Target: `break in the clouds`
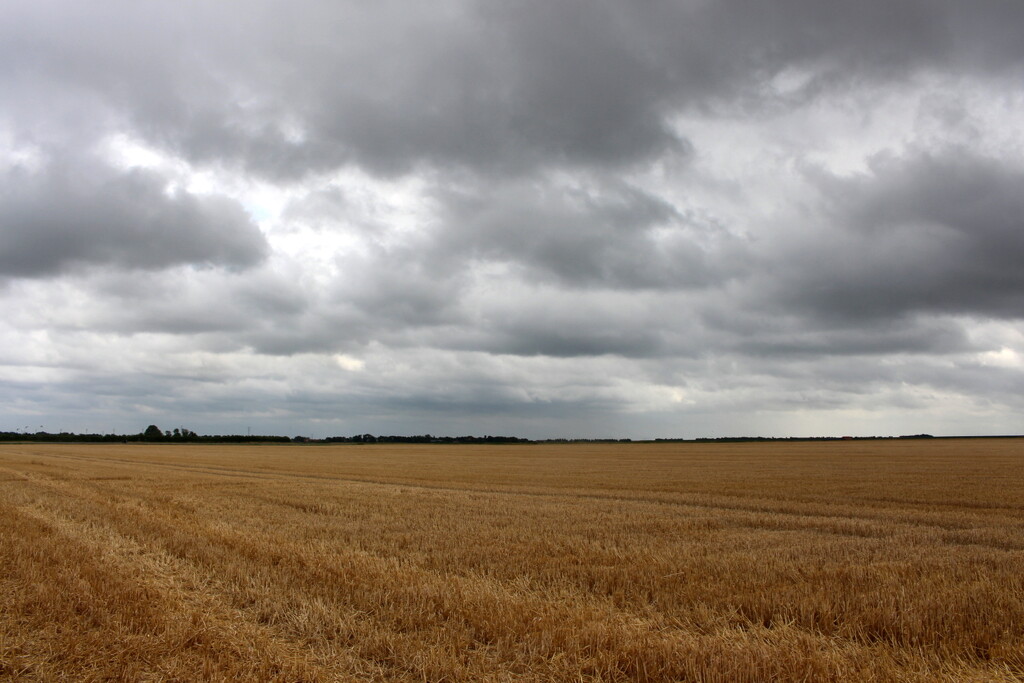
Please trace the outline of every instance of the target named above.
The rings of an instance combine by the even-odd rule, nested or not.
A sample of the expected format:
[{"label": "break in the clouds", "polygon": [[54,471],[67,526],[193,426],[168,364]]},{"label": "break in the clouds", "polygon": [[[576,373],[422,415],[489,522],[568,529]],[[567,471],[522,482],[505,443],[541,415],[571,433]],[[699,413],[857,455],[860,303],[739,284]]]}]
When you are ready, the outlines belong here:
[{"label": "break in the clouds", "polygon": [[749,434],[1019,433],[1024,383],[1024,133],[1024,5],[1003,0],[828,3],[807,1],[495,2],[480,0],[341,2],[256,0],[241,10],[225,3],[43,0],[7,8],[0,23],[0,401],[7,428],[138,430],[152,422],[216,433],[253,429],[320,436],[360,432],[502,433],[526,436],[702,436]]}]

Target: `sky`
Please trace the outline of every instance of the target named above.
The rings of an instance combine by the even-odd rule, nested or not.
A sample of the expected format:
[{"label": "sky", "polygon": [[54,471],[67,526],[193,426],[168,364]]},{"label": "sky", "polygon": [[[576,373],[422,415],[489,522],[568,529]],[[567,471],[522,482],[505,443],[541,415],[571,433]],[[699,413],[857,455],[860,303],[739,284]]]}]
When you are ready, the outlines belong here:
[{"label": "sky", "polygon": [[267,433],[320,437],[362,433],[601,438],[1024,433],[1024,4],[1018,0],[631,0],[289,0],[250,0],[244,4],[198,0],[38,0],[4,3],[0,32],[0,430],[138,433],[151,423],[209,433]]}]

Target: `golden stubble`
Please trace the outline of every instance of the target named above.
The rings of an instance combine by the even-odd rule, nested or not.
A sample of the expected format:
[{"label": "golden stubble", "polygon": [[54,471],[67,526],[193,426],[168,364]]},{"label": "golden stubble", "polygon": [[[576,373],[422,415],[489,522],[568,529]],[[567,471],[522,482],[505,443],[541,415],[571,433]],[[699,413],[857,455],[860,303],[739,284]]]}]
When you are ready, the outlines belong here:
[{"label": "golden stubble", "polygon": [[966,681],[1024,681],[1024,443],[1011,439],[743,444],[596,444],[485,446],[2,445],[0,456],[0,680],[168,681],[208,680],[611,681]]}]

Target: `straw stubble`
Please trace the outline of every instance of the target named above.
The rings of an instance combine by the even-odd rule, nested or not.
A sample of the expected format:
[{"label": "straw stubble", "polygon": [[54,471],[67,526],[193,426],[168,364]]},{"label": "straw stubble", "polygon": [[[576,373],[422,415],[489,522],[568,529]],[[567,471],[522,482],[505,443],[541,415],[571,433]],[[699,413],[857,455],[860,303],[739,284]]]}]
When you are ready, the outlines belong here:
[{"label": "straw stubble", "polygon": [[738,444],[595,444],[492,446],[338,446],[4,445],[0,451],[0,678],[19,680],[226,680],[633,681],[1024,680],[1024,442],[1010,439]]}]

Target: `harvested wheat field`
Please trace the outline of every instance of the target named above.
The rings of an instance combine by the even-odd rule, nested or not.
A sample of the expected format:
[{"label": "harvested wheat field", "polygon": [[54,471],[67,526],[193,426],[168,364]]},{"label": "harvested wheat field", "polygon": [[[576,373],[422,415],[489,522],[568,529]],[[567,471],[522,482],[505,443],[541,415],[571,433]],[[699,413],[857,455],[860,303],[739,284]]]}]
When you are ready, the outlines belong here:
[{"label": "harvested wheat field", "polygon": [[1024,681],[1024,439],[799,443],[445,446],[4,445],[0,451],[0,676],[3,680],[552,681]]}]

